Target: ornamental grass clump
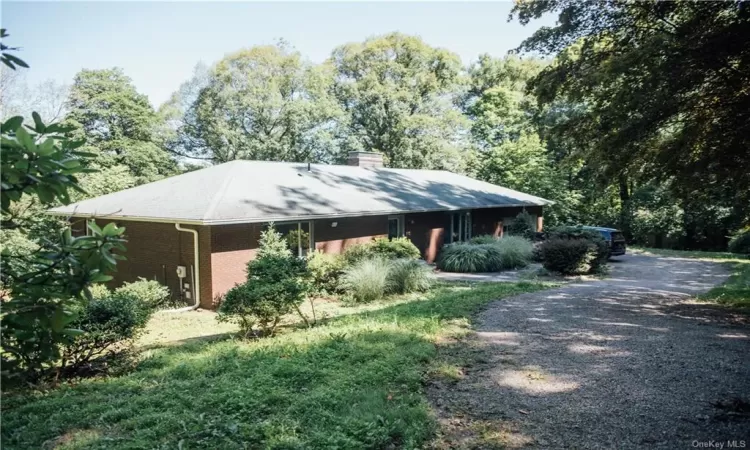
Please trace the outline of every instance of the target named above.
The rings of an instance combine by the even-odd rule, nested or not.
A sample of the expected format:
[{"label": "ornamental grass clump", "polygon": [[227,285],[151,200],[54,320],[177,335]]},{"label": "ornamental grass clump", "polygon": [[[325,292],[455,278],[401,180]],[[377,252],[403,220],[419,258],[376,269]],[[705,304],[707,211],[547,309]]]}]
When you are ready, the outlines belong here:
[{"label": "ornamental grass clump", "polygon": [[400,294],[416,292],[424,292],[430,289],[434,282],[434,275],[432,269],[422,261],[413,259],[398,259],[390,262],[388,273],[388,291],[392,293]]},{"label": "ornamental grass clump", "polygon": [[517,236],[505,236],[494,244],[499,251],[501,256],[501,270],[507,270],[516,269],[525,267],[529,265],[533,258],[533,244],[527,239]]},{"label": "ornamental grass clump", "polygon": [[364,259],[354,263],[345,269],[341,278],[341,288],[352,297],[355,302],[366,303],[381,299],[385,294],[388,288],[389,261],[383,258],[376,257],[372,258]]}]

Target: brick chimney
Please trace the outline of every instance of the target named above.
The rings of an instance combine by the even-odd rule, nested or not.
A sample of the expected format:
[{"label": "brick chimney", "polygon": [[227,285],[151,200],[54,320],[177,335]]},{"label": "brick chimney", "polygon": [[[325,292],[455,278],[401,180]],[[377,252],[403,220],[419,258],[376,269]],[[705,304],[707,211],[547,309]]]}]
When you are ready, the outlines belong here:
[{"label": "brick chimney", "polygon": [[352,166],[356,166],[370,168],[383,168],[383,158],[382,154],[373,152],[358,152],[349,152],[348,157],[348,165]]}]

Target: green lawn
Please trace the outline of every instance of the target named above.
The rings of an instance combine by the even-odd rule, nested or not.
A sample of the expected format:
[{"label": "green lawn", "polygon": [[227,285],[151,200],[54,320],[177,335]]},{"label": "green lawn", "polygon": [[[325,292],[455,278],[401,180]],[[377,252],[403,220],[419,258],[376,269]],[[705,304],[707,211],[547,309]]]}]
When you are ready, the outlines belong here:
[{"label": "green lawn", "polygon": [[635,252],[647,253],[673,257],[681,257],[720,262],[731,266],[732,274],[725,283],[712,289],[699,297],[700,300],[722,304],[734,307],[750,307],[750,258],[746,255],[724,252],[712,252],[688,251],[642,248],[634,248]]},{"label": "green lawn", "polygon": [[[44,392],[5,396],[2,406],[2,440],[4,449],[23,448],[278,448],[418,448],[430,439],[437,425],[421,387],[426,377],[458,371],[455,360],[441,360],[439,343],[468,332],[472,315],[492,300],[549,287],[539,283],[445,284],[428,294],[410,296],[361,308],[328,307],[329,315],[345,313],[311,329],[286,328],[277,337],[245,342],[225,337],[230,330],[216,326],[211,313],[197,312],[158,316],[152,323],[138,368],[125,376],[80,381]],[[167,323],[174,332],[158,331]],[[215,340],[205,337],[217,333]]]}]

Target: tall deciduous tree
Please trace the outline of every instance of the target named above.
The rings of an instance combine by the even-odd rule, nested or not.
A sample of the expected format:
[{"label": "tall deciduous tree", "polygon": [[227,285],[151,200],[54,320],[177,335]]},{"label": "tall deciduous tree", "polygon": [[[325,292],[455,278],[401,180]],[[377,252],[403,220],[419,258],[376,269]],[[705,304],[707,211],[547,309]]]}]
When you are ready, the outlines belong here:
[{"label": "tall deciduous tree", "polygon": [[574,220],[577,203],[579,195],[570,189],[561,167],[555,164],[553,155],[549,154],[546,143],[539,137],[536,102],[525,93],[526,82],[541,71],[547,62],[536,59],[521,59],[516,57],[494,58],[484,54],[469,69],[469,85],[462,105],[471,122],[471,138],[476,150],[476,157],[472,160],[473,171],[476,176],[486,181],[525,192],[555,201],[555,205],[549,207],[545,214],[550,225]]},{"label": "tall deciduous tree", "polygon": [[548,12],[559,12],[558,25],[540,29],[520,46],[520,50],[557,55],[556,62],[540,73],[530,85],[540,102],[547,105],[562,99],[584,106],[583,112],[557,124],[553,131],[575,141],[574,157],[584,158],[605,177],[617,181],[623,211],[630,209],[633,179],[669,182],[673,193],[688,209],[698,195],[706,205],[720,205],[734,210],[735,221],[750,217],[750,105],[750,9],[745,2],[645,2],[601,1],[597,7],[571,0],[518,2],[513,13],[523,24]]},{"label": "tall deciduous tree", "polygon": [[336,70],[335,94],[343,109],[347,112],[346,119],[340,126],[342,148],[347,149],[383,152],[388,166],[407,168],[442,168],[460,170],[465,136],[465,119],[454,104],[461,72],[461,64],[457,55],[446,50],[431,47],[417,37],[394,33],[357,43],[347,44],[334,50],[331,61]]},{"label": "tall deciduous tree", "polygon": [[94,164],[105,170],[114,168],[119,165],[126,166],[139,183],[152,181],[174,173],[177,167],[170,155],[157,145],[155,135],[158,117],[146,96],[137,92],[130,79],[119,69],[108,69],[104,70],[83,70],[76,75],[69,97],[67,122],[77,128],[76,137],[84,137],[87,141],[86,150],[98,154]]},{"label": "tall deciduous tree", "polygon": [[195,158],[202,158],[217,163],[238,159],[248,159],[307,162],[328,162],[335,158],[331,131],[334,119],[339,115],[339,109],[329,94],[332,77],[326,66],[315,66],[305,61],[299,53],[282,43],[275,46],[261,46],[239,51],[224,58],[213,68],[208,81],[186,113],[176,141],[171,144],[176,153]]}]

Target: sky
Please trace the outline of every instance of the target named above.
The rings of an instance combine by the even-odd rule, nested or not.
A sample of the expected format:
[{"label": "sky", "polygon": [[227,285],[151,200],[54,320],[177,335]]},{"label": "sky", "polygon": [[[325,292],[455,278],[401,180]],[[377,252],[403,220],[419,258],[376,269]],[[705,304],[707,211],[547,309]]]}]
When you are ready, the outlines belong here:
[{"label": "sky", "polygon": [[547,17],[526,26],[507,21],[512,2],[483,3],[319,2],[218,3],[214,2],[20,2],[2,1],[0,22],[10,35],[4,43],[22,48],[18,55],[32,67],[25,76],[30,86],[51,79],[68,85],[79,70],[121,67],[133,81],[138,91],[147,95],[154,106],[159,107],[191,74],[198,61],[211,65],[227,54],[250,46],[269,44],[282,37],[313,62],[323,62],[335,47],[350,42],[362,41],[369,37],[394,31],[421,36],[428,44],[454,51],[466,65],[483,53],[502,57],[541,25],[554,25],[554,17]]}]

